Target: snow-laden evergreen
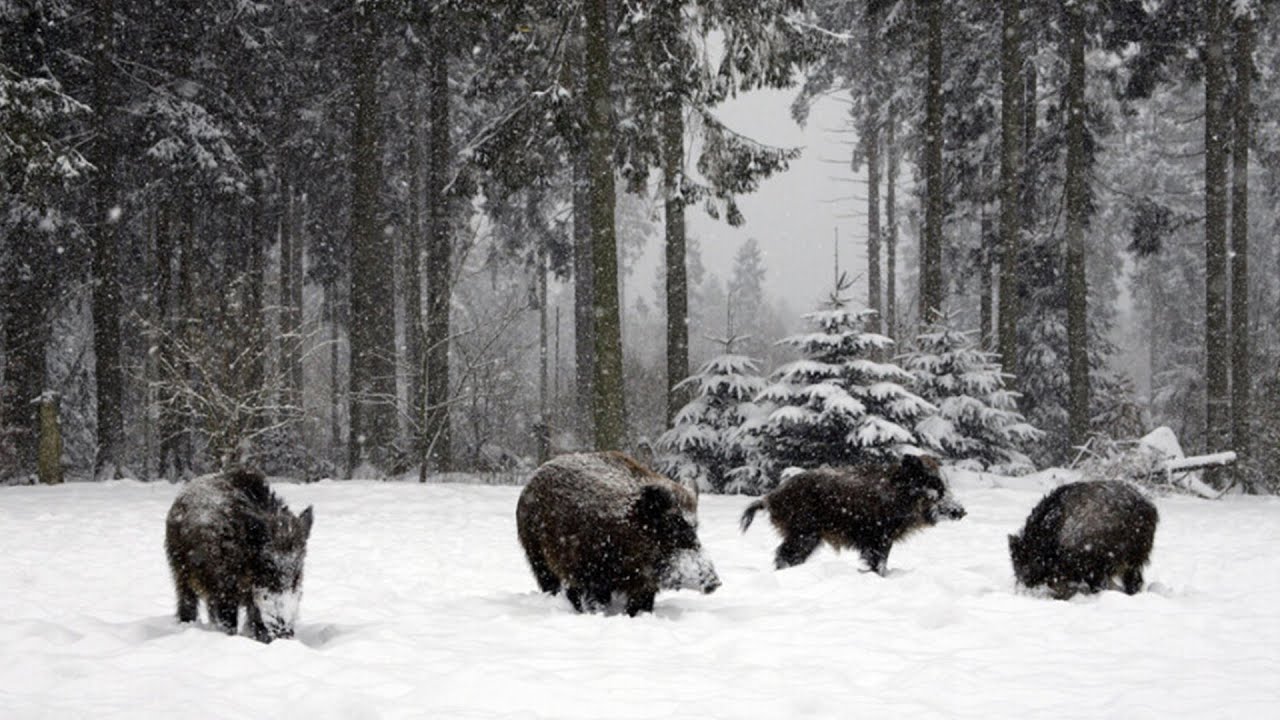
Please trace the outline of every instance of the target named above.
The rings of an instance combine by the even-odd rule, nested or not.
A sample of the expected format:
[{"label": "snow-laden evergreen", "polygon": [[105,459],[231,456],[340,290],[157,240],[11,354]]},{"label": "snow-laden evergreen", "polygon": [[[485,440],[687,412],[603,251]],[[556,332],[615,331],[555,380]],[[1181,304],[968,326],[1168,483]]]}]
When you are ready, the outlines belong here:
[{"label": "snow-laden evergreen", "polygon": [[823,465],[844,465],[887,460],[897,456],[903,447],[920,444],[914,430],[917,420],[935,410],[931,404],[908,389],[914,377],[895,363],[878,361],[895,345],[889,337],[863,330],[873,311],[850,309],[840,292],[849,286],[843,278],[824,309],[805,315],[814,330],[783,339],[780,343],[797,349],[803,357],[774,371],[771,384],[757,399],[775,406],[759,428],[764,453],[775,471],[793,467],[815,467]]},{"label": "snow-laden evergreen", "polygon": [[953,330],[944,323],[917,336],[914,350],[904,357],[904,365],[915,377],[915,389],[937,409],[916,423],[915,432],[932,451],[966,468],[1011,473],[1029,472],[1034,467],[1022,448],[1042,437],[1043,433],[1027,423],[1017,409],[1017,393],[1007,388],[1004,375],[996,355],[977,348],[970,333]]},{"label": "snow-laden evergreen", "polygon": [[672,427],[659,438],[659,469],[674,479],[708,492],[741,492],[753,490],[760,476],[759,465],[758,438],[748,430],[761,416],[763,409],[752,401],[764,389],[765,381],[758,375],[759,367],[754,360],[743,355],[727,353],[713,358],[702,366],[698,373],[684,380],[678,387],[692,389],[695,397],[677,413]]}]

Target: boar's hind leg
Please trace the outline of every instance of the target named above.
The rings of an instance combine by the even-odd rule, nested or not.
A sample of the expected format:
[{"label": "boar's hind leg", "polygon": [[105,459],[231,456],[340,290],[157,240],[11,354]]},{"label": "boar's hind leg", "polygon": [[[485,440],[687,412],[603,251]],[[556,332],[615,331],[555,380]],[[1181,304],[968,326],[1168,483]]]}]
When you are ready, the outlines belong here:
[{"label": "boar's hind leg", "polygon": [[628,615],[633,617],[642,612],[652,612],[654,608],[655,594],[651,592],[641,592],[627,596],[626,611]]},{"label": "boar's hind leg", "polygon": [[1126,569],[1122,576],[1123,591],[1127,594],[1132,595],[1137,593],[1141,590],[1143,583],[1143,576],[1141,567],[1135,568],[1131,567]]},{"label": "boar's hind leg", "polygon": [[561,582],[558,576],[550,569],[539,547],[532,546],[526,548],[527,558],[540,590],[547,593],[556,594],[561,590]]},{"label": "boar's hind leg", "polygon": [[780,570],[802,564],[809,558],[816,549],[821,541],[820,536],[816,533],[806,533],[788,534],[782,543],[777,547],[775,558],[775,567]]},{"label": "boar's hind leg", "polygon": [[194,622],[198,619],[198,596],[185,581],[179,580],[175,584],[177,599],[177,617],[179,622],[187,623]]}]

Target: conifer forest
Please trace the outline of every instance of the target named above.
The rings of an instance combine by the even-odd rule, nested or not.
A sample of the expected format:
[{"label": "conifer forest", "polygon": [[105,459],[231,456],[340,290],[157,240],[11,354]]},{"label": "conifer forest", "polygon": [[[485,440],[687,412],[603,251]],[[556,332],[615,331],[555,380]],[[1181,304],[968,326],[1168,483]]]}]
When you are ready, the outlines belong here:
[{"label": "conifer forest", "polygon": [[[1169,427],[1189,456],[1234,451],[1236,462],[1204,470],[1215,490],[1275,493],[1280,422],[1280,11],[1262,0],[886,0],[846,1],[234,0],[0,0],[0,474],[10,483],[119,478],[180,480],[238,464],[305,480],[473,473],[516,478],[558,452],[624,449],[707,491],[760,493],[776,485],[784,468],[880,460],[909,445],[966,466],[1015,474],[1114,456],[1157,427]],[[758,95],[803,129],[822,110],[836,149],[772,144],[742,128],[735,104]],[[758,190],[773,187],[801,201],[834,195],[842,226],[809,237],[779,232],[793,219],[788,203],[750,204]],[[800,181],[796,165],[820,151],[842,184]],[[818,248],[801,278],[773,262],[804,248]]]}]

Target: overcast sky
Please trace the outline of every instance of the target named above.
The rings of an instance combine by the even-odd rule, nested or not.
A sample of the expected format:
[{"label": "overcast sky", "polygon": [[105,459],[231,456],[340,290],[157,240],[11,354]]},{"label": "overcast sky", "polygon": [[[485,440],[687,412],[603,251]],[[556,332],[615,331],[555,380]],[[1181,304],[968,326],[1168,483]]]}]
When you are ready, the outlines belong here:
[{"label": "overcast sky", "polygon": [[[767,90],[748,93],[723,105],[716,113],[729,127],[760,142],[776,146],[804,148],[789,170],[764,181],[758,192],[738,198],[746,222],[737,229],[707,216],[700,206],[691,207],[686,215],[688,232],[699,239],[704,267],[726,281],[730,275],[735,254],[748,238],[756,237],[765,256],[767,292],[786,301],[797,314],[809,310],[831,290],[834,232],[839,227],[841,265],[853,278],[865,274],[865,170],[855,176],[848,163],[856,136],[849,128],[846,105],[834,98],[818,102],[803,129],[790,118],[790,103],[796,92]],[[652,293],[656,270],[663,253],[660,224],[657,237],[650,243],[636,269],[634,281],[628,283],[628,291]],[[865,296],[865,286],[860,279],[858,298]]]}]

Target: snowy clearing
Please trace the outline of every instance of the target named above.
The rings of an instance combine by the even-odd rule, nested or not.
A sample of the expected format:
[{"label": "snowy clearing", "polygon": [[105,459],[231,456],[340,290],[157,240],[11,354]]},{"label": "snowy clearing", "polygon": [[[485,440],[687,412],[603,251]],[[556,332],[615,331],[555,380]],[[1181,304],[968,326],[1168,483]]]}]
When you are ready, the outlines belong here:
[{"label": "snowy clearing", "polygon": [[178,486],[126,482],[0,489],[0,525],[11,542],[0,558],[0,704],[4,717],[435,718],[1141,717],[1266,717],[1280,704],[1280,498],[1230,498],[1215,502],[1175,496],[1157,500],[1161,517],[1146,592],[1130,597],[1114,591],[1063,603],[1014,592],[1006,541],[1044,491],[1035,483],[969,476],[954,488],[969,517],[915,535],[893,548],[887,579],[861,572],[857,555],[821,549],[806,565],[778,573],[770,568],[777,537],[766,521],[739,535],[736,524],[747,497],[703,496],[700,533],[725,584],[716,594],[663,593],[652,616],[580,616],[562,599],[538,594],[516,539],[514,511],[519,488],[359,482],[275,486],[296,512],[315,504],[298,638],[269,645],[177,623],[163,547],[164,517]]}]

